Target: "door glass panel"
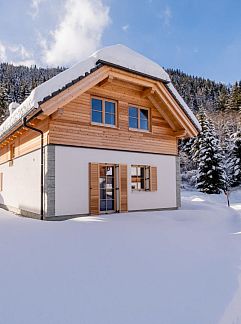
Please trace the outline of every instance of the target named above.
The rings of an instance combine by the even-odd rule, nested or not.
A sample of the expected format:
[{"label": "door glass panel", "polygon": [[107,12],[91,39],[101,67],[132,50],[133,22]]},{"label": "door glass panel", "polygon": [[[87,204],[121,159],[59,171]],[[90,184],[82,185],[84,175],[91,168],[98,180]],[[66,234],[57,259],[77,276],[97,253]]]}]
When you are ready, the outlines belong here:
[{"label": "door glass panel", "polygon": [[99,187],[100,193],[100,211],[105,211],[114,210],[115,208],[115,200],[114,177],[114,167],[112,166],[102,166],[100,169]]},{"label": "door glass panel", "polygon": [[106,190],[105,189],[101,189],[100,187],[100,199],[106,199]]},{"label": "door glass panel", "polygon": [[113,174],[113,167],[105,167],[106,169],[106,175],[108,176],[112,176]]},{"label": "door glass panel", "polygon": [[107,177],[106,182],[107,180],[107,185],[115,186],[114,185],[114,178],[112,177]]},{"label": "door glass panel", "polygon": [[114,210],[114,200],[110,199],[112,200],[107,200],[107,210]]},{"label": "door glass panel", "polygon": [[106,193],[106,198],[109,199],[113,199],[114,195],[114,189],[110,190],[107,190]]},{"label": "door glass panel", "polygon": [[100,200],[100,211],[106,211],[106,200]]}]

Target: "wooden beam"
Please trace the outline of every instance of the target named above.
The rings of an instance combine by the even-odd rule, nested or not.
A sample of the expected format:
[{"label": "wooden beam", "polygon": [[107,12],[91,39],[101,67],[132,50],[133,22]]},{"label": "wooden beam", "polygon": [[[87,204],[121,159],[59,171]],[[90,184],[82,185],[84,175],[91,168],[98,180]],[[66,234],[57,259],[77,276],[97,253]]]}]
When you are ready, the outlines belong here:
[{"label": "wooden beam", "polygon": [[187,136],[187,133],[185,129],[184,129],[174,132],[175,137],[178,138],[183,138]]},{"label": "wooden beam", "polygon": [[85,78],[76,83],[65,90],[62,91],[57,95],[47,101],[41,105],[41,107],[44,113],[49,116],[59,108],[61,108],[65,105],[72,100],[76,98],[106,78],[107,78],[109,70],[109,67],[105,66],[101,67],[101,68],[85,77]]},{"label": "wooden beam", "polygon": [[107,78],[100,82],[99,82],[98,86],[101,87],[112,83],[114,79],[114,77],[112,76],[108,76]]},{"label": "wooden beam", "polygon": [[129,73],[123,73],[122,71],[111,68],[109,75],[114,77],[116,79],[126,82],[134,84],[148,88],[152,87],[155,85],[155,81],[148,79],[140,78],[137,76],[133,74]]},{"label": "wooden beam", "polygon": [[142,92],[141,97],[144,98],[148,97],[149,96],[154,94],[155,93],[155,89],[152,87],[150,87],[146,89]]},{"label": "wooden beam", "polygon": [[36,119],[41,121],[47,118],[49,116],[46,114],[42,113],[36,117]]},{"label": "wooden beam", "polygon": [[198,135],[198,132],[190,120],[183,111],[183,110],[177,102],[172,96],[163,84],[159,83],[157,86],[157,93],[159,92],[160,97],[163,99],[170,108],[175,116],[175,117],[179,122],[182,126],[182,128],[185,128],[189,134],[187,135],[191,137]]},{"label": "wooden beam", "polygon": [[166,112],[165,112],[164,108],[160,106],[160,105],[153,96],[150,95],[147,97],[153,105],[160,113],[170,126],[172,129],[172,130],[176,131],[176,128],[173,122]]}]

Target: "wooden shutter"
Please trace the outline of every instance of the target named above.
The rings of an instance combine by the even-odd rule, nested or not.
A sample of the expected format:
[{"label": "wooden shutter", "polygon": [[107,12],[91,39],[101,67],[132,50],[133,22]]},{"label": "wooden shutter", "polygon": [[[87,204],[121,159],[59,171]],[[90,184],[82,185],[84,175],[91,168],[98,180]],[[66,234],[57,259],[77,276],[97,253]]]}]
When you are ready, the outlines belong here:
[{"label": "wooden shutter", "polygon": [[1,171],[0,176],[0,191],[3,191],[3,174]]},{"label": "wooden shutter", "polygon": [[99,214],[99,164],[97,163],[89,163],[89,211],[90,215],[95,215]]},{"label": "wooden shutter", "polygon": [[121,164],[119,166],[119,174],[120,184],[119,182],[120,190],[120,212],[127,212],[128,210],[128,180],[127,169],[127,165]]},{"label": "wooden shutter", "polygon": [[157,167],[150,167],[150,182],[151,186],[150,187],[150,191],[157,191]]}]

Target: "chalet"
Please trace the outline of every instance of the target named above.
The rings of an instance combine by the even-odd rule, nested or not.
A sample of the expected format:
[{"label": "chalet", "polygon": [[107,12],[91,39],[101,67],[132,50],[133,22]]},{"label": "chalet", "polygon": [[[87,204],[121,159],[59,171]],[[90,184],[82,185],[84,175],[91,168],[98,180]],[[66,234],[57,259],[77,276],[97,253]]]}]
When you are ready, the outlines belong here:
[{"label": "chalet", "polygon": [[104,213],[168,209],[177,209],[180,205],[180,181],[177,139],[196,136],[201,128],[191,111],[174,87],[167,73],[158,64],[122,45],[115,45],[101,49],[82,62],[61,73],[34,89],[26,100],[20,105],[13,103],[9,107],[10,115],[0,127],[0,207],[28,216],[47,220],[58,219],[80,215],[96,215]]}]

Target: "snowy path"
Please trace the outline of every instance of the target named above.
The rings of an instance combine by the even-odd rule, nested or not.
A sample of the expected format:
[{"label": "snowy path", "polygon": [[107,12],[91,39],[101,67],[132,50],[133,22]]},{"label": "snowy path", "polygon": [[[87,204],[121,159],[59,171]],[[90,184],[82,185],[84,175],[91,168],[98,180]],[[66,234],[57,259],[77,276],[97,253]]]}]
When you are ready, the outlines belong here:
[{"label": "snowy path", "polygon": [[175,211],[144,213],[135,213],[82,218],[61,222],[42,222],[15,216],[0,209],[0,324],[149,324],[241,324],[241,213],[237,207],[241,202],[241,194],[234,196],[233,208],[226,208],[222,196],[208,196],[184,191],[182,210]]}]

